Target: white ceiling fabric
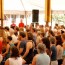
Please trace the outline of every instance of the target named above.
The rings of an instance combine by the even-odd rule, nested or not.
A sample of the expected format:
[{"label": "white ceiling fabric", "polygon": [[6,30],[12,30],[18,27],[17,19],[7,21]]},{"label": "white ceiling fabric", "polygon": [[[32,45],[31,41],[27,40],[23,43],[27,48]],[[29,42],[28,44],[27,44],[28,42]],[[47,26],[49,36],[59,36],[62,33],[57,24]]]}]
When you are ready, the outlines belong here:
[{"label": "white ceiling fabric", "polygon": [[51,0],[51,6],[52,10],[65,10],[65,0]]},{"label": "white ceiling fabric", "polygon": [[[4,0],[4,10],[13,10],[26,11],[24,10],[28,11],[32,11],[34,9],[44,10],[45,8],[45,0]],[[52,10],[65,10],[65,0],[51,0],[51,6]]]},{"label": "white ceiling fabric", "polygon": [[4,0],[4,10],[13,10],[26,11],[24,10],[28,11],[32,11],[33,9],[44,10],[45,8],[45,0]]},{"label": "white ceiling fabric", "polygon": [[[45,0],[4,0],[4,14],[25,14],[24,11],[32,11],[34,9],[39,9],[37,10],[42,11],[42,14],[44,9],[45,11]],[[59,12],[60,11],[65,11],[65,0],[51,0],[51,9],[54,10],[52,11],[57,13],[57,10]],[[62,13],[63,13],[64,12],[62,12]]]}]

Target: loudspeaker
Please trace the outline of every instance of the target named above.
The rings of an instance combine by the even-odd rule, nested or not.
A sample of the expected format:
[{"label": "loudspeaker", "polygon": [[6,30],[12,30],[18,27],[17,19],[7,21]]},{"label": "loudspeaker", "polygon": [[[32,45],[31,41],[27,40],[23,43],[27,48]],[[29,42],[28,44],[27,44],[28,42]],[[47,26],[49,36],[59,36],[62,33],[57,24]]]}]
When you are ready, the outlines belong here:
[{"label": "loudspeaker", "polygon": [[39,18],[39,10],[32,10],[32,22],[38,22]]}]

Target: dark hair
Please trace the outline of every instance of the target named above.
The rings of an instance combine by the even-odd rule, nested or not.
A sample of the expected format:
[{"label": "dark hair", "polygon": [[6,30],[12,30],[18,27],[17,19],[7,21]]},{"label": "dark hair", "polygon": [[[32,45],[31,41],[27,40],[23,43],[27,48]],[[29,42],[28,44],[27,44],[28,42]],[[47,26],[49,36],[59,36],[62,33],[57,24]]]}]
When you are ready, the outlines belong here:
[{"label": "dark hair", "polygon": [[55,36],[52,30],[49,30],[49,33],[53,36]]},{"label": "dark hair", "polygon": [[28,36],[28,40],[33,40],[33,35],[30,31],[27,35]]},{"label": "dark hair", "polygon": [[43,38],[45,34],[45,33],[43,31],[41,34]]},{"label": "dark hair", "polygon": [[57,22],[55,25],[56,26],[58,26]]},{"label": "dark hair", "polygon": [[30,32],[30,29],[26,29],[26,32]]},{"label": "dark hair", "polygon": [[19,29],[20,28],[16,27],[16,30],[19,31]]},{"label": "dark hair", "polygon": [[56,45],[61,45],[62,47],[62,41],[61,36],[56,36]]},{"label": "dark hair", "polygon": [[11,25],[10,27],[13,29],[16,27]]},{"label": "dark hair", "polygon": [[20,32],[19,35],[24,38],[26,37],[26,36],[25,32]]},{"label": "dark hair", "polygon": [[61,30],[61,34],[65,33],[63,32],[65,31]]},{"label": "dark hair", "polygon": [[9,27],[5,26],[7,27],[3,28],[9,31]]},{"label": "dark hair", "polygon": [[36,28],[32,28],[33,31],[36,32],[37,32]]},{"label": "dark hair", "polygon": [[17,48],[17,46],[16,48],[15,46],[11,48],[12,53],[11,56],[12,57],[19,57],[19,52]]},{"label": "dark hair", "polygon": [[42,42],[46,45],[46,49],[47,47],[50,51],[50,43],[49,38],[45,37],[43,39],[42,37]]},{"label": "dark hair", "polygon": [[11,38],[13,37],[9,36],[6,38],[11,41],[13,39]]},{"label": "dark hair", "polygon": [[14,32],[14,35],[17,36],[18,34],[18,32]]},{"label": "dark hair", "polygon": [[34,23],[31,23],[32,27],[34,27]]}]

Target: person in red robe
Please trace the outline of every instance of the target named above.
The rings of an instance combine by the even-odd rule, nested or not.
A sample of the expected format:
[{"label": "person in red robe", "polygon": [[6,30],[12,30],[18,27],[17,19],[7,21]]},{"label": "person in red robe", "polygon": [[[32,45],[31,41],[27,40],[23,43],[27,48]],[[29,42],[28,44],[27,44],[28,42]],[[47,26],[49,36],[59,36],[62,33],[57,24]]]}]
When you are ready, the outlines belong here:
[{"label": "person in red robe", "polygon": [[22,22],[22,18],[19,24],[19,27],[22,28],[24,27],[24,23]]}]

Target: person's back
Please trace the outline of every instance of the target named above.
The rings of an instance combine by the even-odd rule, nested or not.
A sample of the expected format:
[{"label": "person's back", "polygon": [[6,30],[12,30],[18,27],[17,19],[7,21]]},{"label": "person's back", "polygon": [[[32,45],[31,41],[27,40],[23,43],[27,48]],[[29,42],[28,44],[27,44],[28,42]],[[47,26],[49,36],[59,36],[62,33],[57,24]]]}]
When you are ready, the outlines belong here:
[{"label": "person's back", "polygon": [[57,45],[56,49],[57,47],[57,59],[59,59],[57,60],[62,59],[63,52],[63,48],[59,45]]},{"label": "person's back", "polygon": [[5,65],[21,65],[25,63],[25,60],[21,57],[19,55],[19,49],[18,51],[17,46],[16,48],[15,46],[11,48],[10,51],[11,52],[10,55],[11,53],[10,57],[11,58],[9,58],[5,61]]},{"label": "person's back", "polygon": [[52,54],[51,55],[51,61],[53,61],[57,60],[57,51],[55,46],[52,46],[51,49]]},{"label": "person's back", "polygon": [[57,56],[57,51],[56,47],[55,43],[56,45],[56,41],[55,37],[50,37],[50,43],[51,55],[51,65],[58,65]]},{"label": "person's back", "polygon": [[50,57],[45,53],[41,54],[40,53],[37,59],[36,64],[37,65],[49,65],[50,63]]},{"label": "person's back", "polygon": [[63,61],[63,57],[62,59],[63,54],[63,50],[62,46],[58,45],[56,46],[57,50],[57,57],[58,65],[61,65]]},{"label": "person's back", "polygon": [[33,50],[33,42],[28,41],[27,43],[30,45],[31,45],[30,43],[32,43],[32,47],[32,49],[31,47],[27,55],[24,59],[25,59],[27,64],[30,64],[32,60],[34,55]]},{"label": "person's back", "polygon": [[16,58],[9,58],[9,65],[22,65],[22,58],[20,57]]},{"label": "person's back", "polygon": [[27,41],[26,40],[22,40],[24,41],[21,41],[19,48],[22,49],[23,49],[23,52],[19,55],[23,56],[26,50],[26,45]]}]

